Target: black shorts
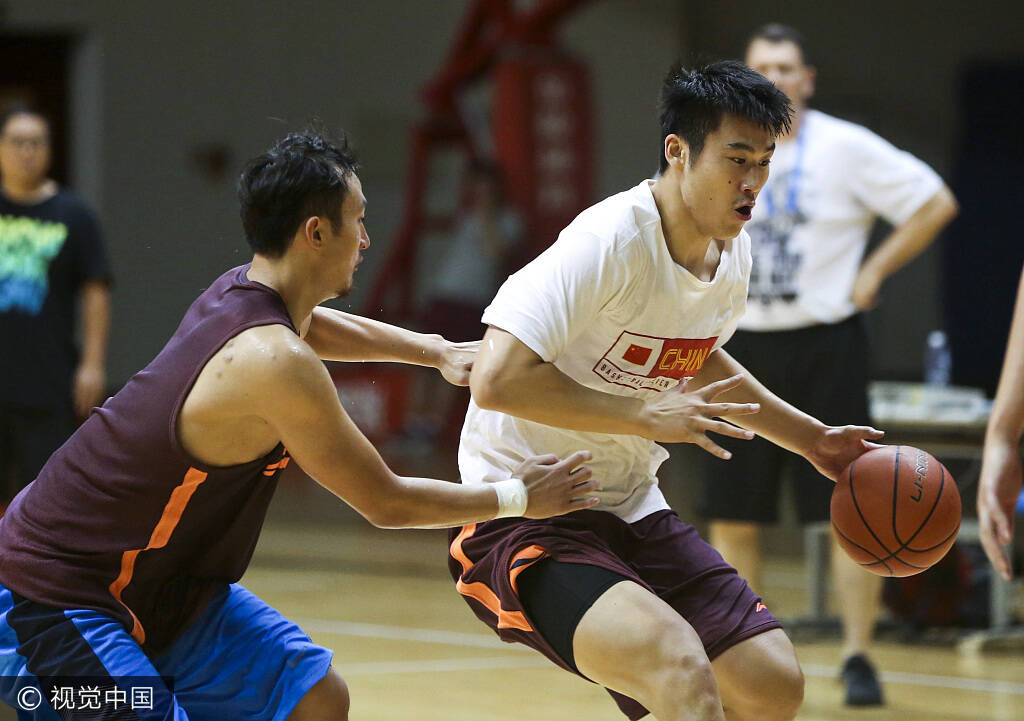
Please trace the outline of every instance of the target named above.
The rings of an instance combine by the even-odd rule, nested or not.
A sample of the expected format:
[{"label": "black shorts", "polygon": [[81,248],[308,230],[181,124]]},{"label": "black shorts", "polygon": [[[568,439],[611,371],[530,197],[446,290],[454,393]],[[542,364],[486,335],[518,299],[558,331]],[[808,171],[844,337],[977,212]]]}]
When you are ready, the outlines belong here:
[{"label": "black shorts", "polygon": [[[862,315],[856,315],[840,323],[785,331],[761,332],[737,332],[724,348],[771,391],[799,409],[828,424],[870,425],[867,392],[869,351]],[[798,518],[804,523],[827,520],[833,484],[804,459],[759,437],[746,442],[719,436],[714,440],[734,454],[730,460],[722,460],[705,453],[700,454],[701,490],[696,512],[704,518],[768,523],[777,521],[780,491],[783,477],[788,474],[794,481]]]}]

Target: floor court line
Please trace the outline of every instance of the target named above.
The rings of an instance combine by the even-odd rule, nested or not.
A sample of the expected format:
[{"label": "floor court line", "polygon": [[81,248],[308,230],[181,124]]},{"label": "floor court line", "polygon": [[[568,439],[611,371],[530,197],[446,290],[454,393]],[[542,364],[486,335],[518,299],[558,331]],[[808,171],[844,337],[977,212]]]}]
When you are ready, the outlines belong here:
[{"label": "floor court line", "polygon": [[462,672],[480,670],[501,670],[550,666],[551,662],[541,657],[488,657],[444,659],[417,661],[376,662],[345,664],[335,666],[341,676],[373,675],[383,675],[409,673]]},{"label": "floor court line", "polygon": [[[371,638],[412,641],[468,647],[496,649],[533,654],[532,650],[520,645],[506,644],[495,637],[479,634],[378,624],[361,623],[324,619],[294,619],[305,631]],[[430,661],[377,662],[339,666],[339,673],[352,675],[454,671],[468,671],[476,669],[503,669],[550,666],[551,662],[539,656],[529,659],[507,656],[488,658],[446,659]],[[880,678],[887,683],[929,687],[952,688],[969,691],[1010,694],[1024,696],[1024,683],[996,680],[883,671]],[[817,664],[802,664],[805,675],[818,678],[833,678],[837,675],[834,667]]]}]

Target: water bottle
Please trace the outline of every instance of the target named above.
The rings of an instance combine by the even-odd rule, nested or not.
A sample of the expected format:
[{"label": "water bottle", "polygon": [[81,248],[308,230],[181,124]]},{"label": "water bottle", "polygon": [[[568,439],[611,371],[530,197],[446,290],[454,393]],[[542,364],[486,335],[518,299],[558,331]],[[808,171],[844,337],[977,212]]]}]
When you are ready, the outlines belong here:
[{"label": "water bottle", "polygon": [[924,380],[926,384],[936,386],[947,386],[951,383],[952,356],[947,334],[941,330],[932,330],[927,337],[924,358]]}]

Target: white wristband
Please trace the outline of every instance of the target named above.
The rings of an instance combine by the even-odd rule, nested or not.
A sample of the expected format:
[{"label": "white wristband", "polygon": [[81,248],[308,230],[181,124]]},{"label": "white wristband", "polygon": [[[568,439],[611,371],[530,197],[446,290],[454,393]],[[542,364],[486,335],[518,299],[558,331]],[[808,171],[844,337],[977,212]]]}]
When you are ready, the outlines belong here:
[{"label": "white wristband", "polygon": [[528,494],[525,485],[521,479],[513,477],[507,480],[491,483],[497,495],[498,505],[498,512],[495,518],[514,517],[519,517],[525,514],[527,507]]}]

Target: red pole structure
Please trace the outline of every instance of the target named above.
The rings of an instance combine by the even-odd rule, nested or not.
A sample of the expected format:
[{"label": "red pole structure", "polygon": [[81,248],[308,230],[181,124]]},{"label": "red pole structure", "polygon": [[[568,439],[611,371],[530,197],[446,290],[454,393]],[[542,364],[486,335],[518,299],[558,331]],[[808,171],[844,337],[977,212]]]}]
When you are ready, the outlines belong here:
[{"label": "red pole structure", "polygon": [[422,97],[429,110],[429,116],[413,128],[408,180],[406,186],[406,204],[397,235],[370,292],[364,312],[371,317],[408,318],[412,314],[415,295],[415,269],[418,240],[431,219],[425,216],[424,202],[432,151],[442,144],[463,143],[470,153],[474,153],[473,140],[458,115],[457,96],[466,86],[490,70],[499,59],[502,50],[520,43],[548,45],[551,41],[551,31],[569,12],[591,0],[540,0],[526,12],[515,14],[511,0],[477,0],[466,13],[443,67],[422,89]]}]

